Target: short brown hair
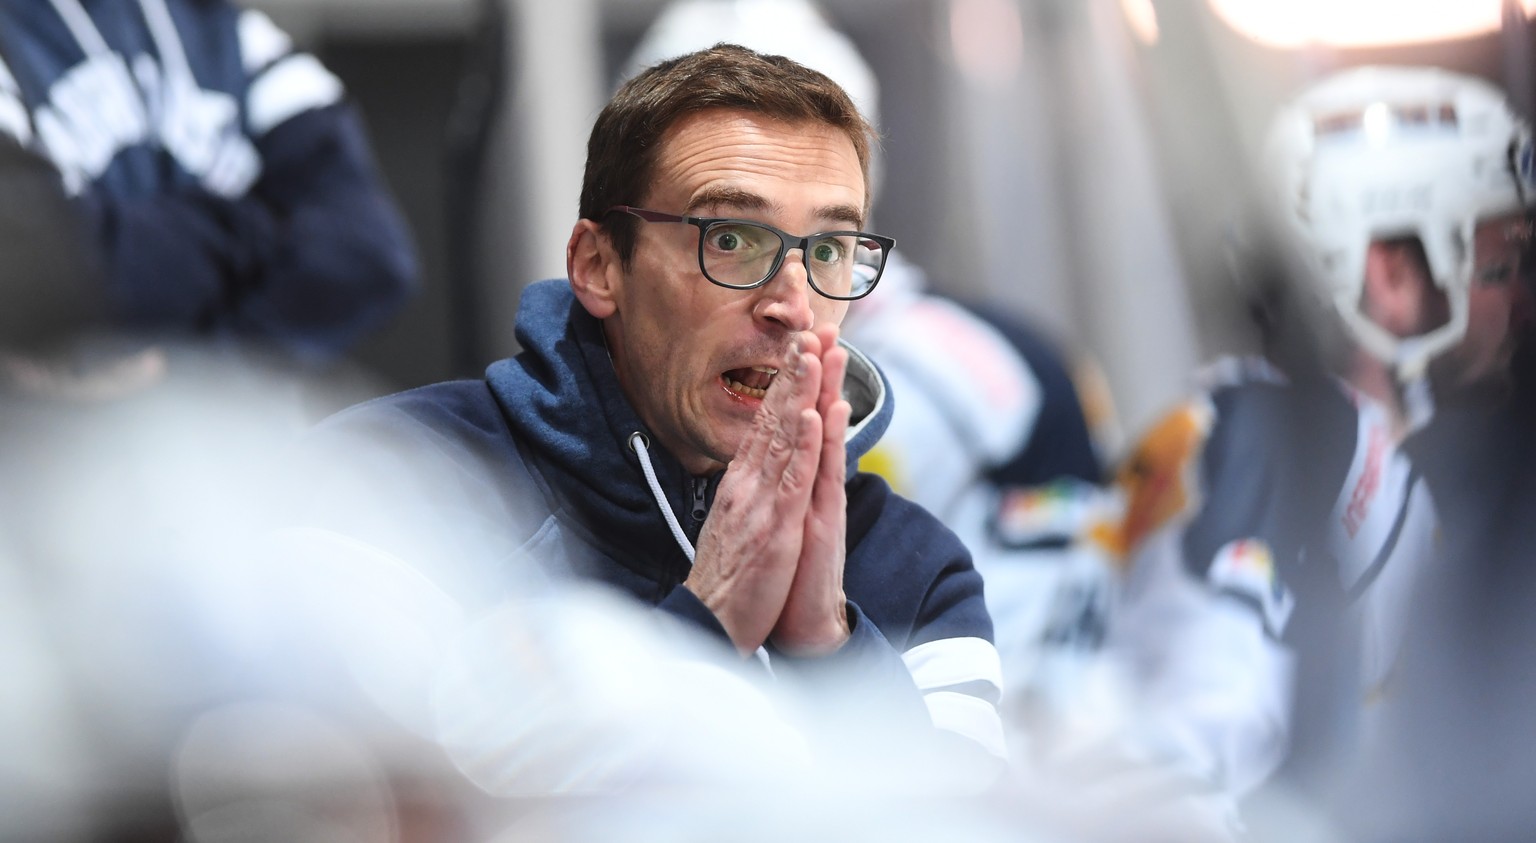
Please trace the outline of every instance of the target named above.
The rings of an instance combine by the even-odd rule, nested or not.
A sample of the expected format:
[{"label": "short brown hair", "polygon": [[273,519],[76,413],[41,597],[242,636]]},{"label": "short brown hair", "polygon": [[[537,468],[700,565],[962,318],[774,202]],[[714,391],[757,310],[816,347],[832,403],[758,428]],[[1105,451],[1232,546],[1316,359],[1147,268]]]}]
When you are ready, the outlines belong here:
[{"label": "short brown hair", "polygon": [[853,143],[867,186],[870,150],[876,134],[843,89],[825,75],[782,56],[761,54],[735,44],[720,43],[710,48],[663,61],[643,71],[622,85],[598,116],[590,136],[579,211],[582,218],[603,222],[626,268],[632,258],[635,240],[634,218],[626,215],[603,216],[610,206],[639,203],[653,178],[662,136],[684,116],[711,109],[738,109],[790,122],[817,121],[845,132]]}]

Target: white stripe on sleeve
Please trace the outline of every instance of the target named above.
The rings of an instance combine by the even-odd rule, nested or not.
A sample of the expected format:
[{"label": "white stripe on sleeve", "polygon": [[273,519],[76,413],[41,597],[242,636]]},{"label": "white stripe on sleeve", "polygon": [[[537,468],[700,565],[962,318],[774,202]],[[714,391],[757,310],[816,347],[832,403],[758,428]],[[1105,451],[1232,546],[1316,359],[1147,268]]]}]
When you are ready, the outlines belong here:
[{"label": "white stripe on sleeve", "polygon": [[4,58],[0,58],[0,92],[5,92],[15,94],[19,93],[19,86],[3,59]]},{"label": "white stripe on sleeve", "polygon": [[0,131],[11,135],[24,145],[29,145],[32,133],[30,120],[25,106],[20,97],[19,86],[4,61],[0,59]]},{"label": "white stripe on sleeve", "polygon": [[31,144],[31,126],[26,110],[18,98],[0,91],[0,131],[10,135],[23,145]]},{"label": "white stripe on sleeve", "polygon": [[288,35],[276,26],[266,14],[256,10],[247,10],[241,14],[238,25],[239,46],[243,67],[247,75],[253,75],[282,56],[292,51],[292,42]]},{"label": "white stripe on sleeve", "polygon": [[342,83],[316,59],[308,54],[297,53],[281,60],[259,76],[252,85],[247,96],[248,119],[253,133],[259,137],[278,125],[303,112],[333,104],[341,99],[343,92]]},{"label": "white stripe on sleeve", "polygon": [[918,688],[924,691],[975,682],[989,683],[1000,691],[1002,687],[1002,674],[1000,658],[994,645],[982,638],[965,637],[934,640],[918,646],[903,653],[902,657]]},{"label": "white stripe on sleeve", "polygon": [[972,740],[993,756],[1006,760],[1008,756],[1001,718],[995,706],[985,700],[968,694],[951,691],[936,691],[925,694],[924,699],[935,728],[955,733]]},{"label": "white stripe on sleeve", "polygon": [[[981,638],[963,637],[931,641],[906,651],[902,657],[917,686],[922,692],[934,727],[971,739],[994,757],[1007,759],[1001,717],[993,700],[1002,697],[1002,674],[1000,658],[993,644]],[[952,688],[978,684],[991,685],[992,699]]]}]

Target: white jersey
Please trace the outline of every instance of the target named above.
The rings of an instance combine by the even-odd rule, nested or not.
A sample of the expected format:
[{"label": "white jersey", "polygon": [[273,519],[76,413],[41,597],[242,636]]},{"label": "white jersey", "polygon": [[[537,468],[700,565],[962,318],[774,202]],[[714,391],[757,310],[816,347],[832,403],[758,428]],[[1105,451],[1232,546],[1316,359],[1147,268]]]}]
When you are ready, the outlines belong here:
[{"label": "white jersey", "polygon": [[1002,325],[948,299],[927,293],[921,272],[895,255],[885,270],[879,295],[858,303],[844,325],[844,335],[877,363],[892,385],[895,409],[888,431],[859,467],[883,475],[896,491],[937,515],[966,545],[985,580],[986,600],[1004,670],[1004,709],[1015,714],[1010,724],[1017,733],[1034,728],[1032,714],[1084,712],[1113,602],[1116,574],[1103,550],[1086,538],[1091,525],[1104,519],[1105,493],[1098,483],[1100,467],[1074,386],[1055,350],[1020,325]]},{"label": "white jersey", "polygon": [[1165,420],[1140,447],[1122,476],[1129,505],[1123,543],[1134,563],[1112,649],[1128,661],[1145,710],[1137,725],[1137,739],[1154,752],[1239,796],[1273,773],[1291,746],[1294,697],[1317,692],[1330,672],[1322,662],[1342,664],[1353,700],[1328,701],[1325,711],[1347,704],[1357,714],[1345,719],[1366,725],[1391,676],[1407,623],[1411,592],[1433,556],[1437,521],[1434,502],[1411,462],[1387,410],[1359,393],[1334,387],[1296,388],[1261,366],[1228,363],[1224,380]]}]

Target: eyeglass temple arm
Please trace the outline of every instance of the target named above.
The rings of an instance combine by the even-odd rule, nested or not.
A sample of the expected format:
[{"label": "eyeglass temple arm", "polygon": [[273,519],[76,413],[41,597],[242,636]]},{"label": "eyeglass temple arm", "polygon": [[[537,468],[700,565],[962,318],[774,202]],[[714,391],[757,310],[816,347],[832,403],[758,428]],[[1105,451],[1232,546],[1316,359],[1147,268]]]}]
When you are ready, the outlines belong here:
[{"label": "eyeglass temple arm", "polygon": [[677,215],[624,205],[618,205],[608,209],[609,213],[616,212],[628,213],[650,222],[685,222],[688,218]]}]

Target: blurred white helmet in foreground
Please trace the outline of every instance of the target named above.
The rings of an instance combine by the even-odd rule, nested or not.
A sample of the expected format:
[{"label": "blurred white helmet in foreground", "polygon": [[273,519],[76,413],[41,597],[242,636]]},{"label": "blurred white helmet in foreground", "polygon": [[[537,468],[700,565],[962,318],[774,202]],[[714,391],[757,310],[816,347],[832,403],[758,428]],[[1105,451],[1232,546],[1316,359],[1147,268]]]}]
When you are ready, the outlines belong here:
[{"label": "blurred white helmet in foreground", "polygon": [[668,5],[644,35],[623,72],[624,79],[657,62],[725,42],[735,43],[761,53],[782,55],[827,76],[843,88],[869,123],[878,125],[878,86],[875,76],[849,38],[831,26],[819,8],[808,0],[679,0]]},{"label": "blurred white helmet in foreground", "polygon": [[[879,130],[879,90],[876,76],[848,36],[833,27],[821,9],[812,0],[675,0],[664,7],[640,41],[621,72],[621,82],[656,63],[723,42],[737,44],[760,53],[783,56],[823,74],[842,87],[869,124]],[[868,176],[868,192],[876,193],[884,172],[878,146],[871,148]]]},{"label": "blurred white helmet in foreground", "polygon": [[[1350,336],[1367,352],[1392,366],[1403,381],[1418,378],[1432,358],[1454,347],[1466,333],[1475,223],[1516,212],[1529,203],[1532,183],[1532,150],[1529,129],[1511,110],[1499,88],[1479,79],[1430,68],[1364,67],[1339,73],[1305,90],[1280,111],[1270,128],[1265,150],[1267,173],[1278,190],[1275,212],[1306,277],[1339,314]],[[1372,241],[1413,237],[1421,241],[1434,285],[1446,294],[1450,316],[1443,324],[1415,337],[1398,337],[1369,319],[1361,308],[1367,248]]]}]

